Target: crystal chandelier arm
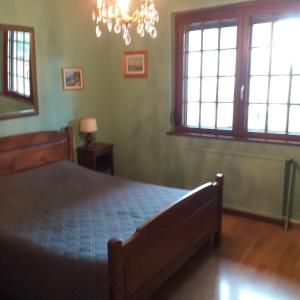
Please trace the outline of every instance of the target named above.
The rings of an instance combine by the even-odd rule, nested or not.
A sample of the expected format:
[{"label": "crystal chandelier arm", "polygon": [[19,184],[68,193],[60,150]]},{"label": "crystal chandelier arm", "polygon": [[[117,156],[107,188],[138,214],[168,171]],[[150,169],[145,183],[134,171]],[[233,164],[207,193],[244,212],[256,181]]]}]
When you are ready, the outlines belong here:
[{"label": "crystal chandelier arm", "polygon": [[97,0],[97,7],[93,10],[92,14],[92,18],[96,25],[96,33],[97,37],[100,37],[102,33],[101,34],[100,24],[105,24],[110,32],[114,29],[114,32],[118,34],[123,30],[123,38],[126,45],[130,45],[131,39],[129,28],[135,24],[137,28],[137,32],[142,38],[147,32],[154,39],[157,35],[157,31],[155,26],[159,20],[159,16],[157,11],[155,7],[154,0],[143,0],[140,9],[135,9],[133,15],[128,14],[129,0]]}]

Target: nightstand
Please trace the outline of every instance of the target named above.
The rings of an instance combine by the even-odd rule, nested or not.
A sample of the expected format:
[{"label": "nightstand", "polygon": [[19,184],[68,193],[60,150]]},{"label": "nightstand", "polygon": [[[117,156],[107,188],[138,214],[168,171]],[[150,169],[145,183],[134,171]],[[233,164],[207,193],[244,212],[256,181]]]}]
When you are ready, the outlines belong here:
[{"label": "nightstand", "polygon": [[113,144],[101,143],[94,143],[93,147],[88,148],[84,147],[78,147],[77,150],[78,164],[87,168],[98,171],[103,172],[111,171],[110,172],[111,175],[114,175],[114,171],[113,150]]}]

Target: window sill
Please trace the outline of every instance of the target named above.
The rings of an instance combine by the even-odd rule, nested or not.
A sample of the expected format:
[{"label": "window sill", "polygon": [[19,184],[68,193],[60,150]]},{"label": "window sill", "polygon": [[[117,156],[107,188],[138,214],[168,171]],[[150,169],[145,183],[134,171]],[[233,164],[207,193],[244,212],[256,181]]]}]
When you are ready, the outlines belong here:
[{"label": "window sill", "polygon": [[31,97],[23,96],[19,94],[10,92],[2,92],[4,93],[0,93],[1,96],[9,98],[13,98],[11,99],[19,102],[22,103],[31,104],[32,106],[33,102],[33,99]]},{"label": "window sill", "polygon": [[242,137],[224,136],[226,135],[209,134],[199,133],[176,131],[172,130],[167,132],[168,135],[175,136],[183,136],[188,137],[213,139],[222,140],[233,141],[244,142],[261,143],[277,145],[296,146],[300,146],[300,141],[294,141],[278,140],[262,138]]}]

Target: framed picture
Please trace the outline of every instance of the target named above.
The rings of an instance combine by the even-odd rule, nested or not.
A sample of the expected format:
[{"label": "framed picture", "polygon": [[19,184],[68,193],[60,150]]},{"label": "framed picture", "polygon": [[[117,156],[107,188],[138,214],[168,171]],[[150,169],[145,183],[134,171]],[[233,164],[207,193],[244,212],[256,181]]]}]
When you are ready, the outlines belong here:
[{"label": "framed picture", "polygon": [[65,90],[78,90],[83,89],[83,69],[81,68],[62,68],[62,72],[63,88]]},{"label": "framed picture", "polygon": [[145,50],[140,50],[142,51],[137,51],[123,52],[122,60],[123,70],[123,75],[126,79],[131,77],[135,78],[140,77],[147,77],[148,69],[148,64],[147,51]]}]

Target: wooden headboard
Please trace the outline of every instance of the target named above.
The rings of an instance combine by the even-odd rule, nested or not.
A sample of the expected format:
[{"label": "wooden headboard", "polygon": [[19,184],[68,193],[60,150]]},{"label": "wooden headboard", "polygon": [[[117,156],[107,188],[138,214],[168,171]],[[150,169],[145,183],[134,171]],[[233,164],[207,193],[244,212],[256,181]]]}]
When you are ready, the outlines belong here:
[{"label": "wooden headboard", "polygon": [[74,160],[73,134],[71,126],[59,131],[46,131],[22,134],[18,135],[0,138],[0,176],[6,175],[38,167],[61,160]]}]

